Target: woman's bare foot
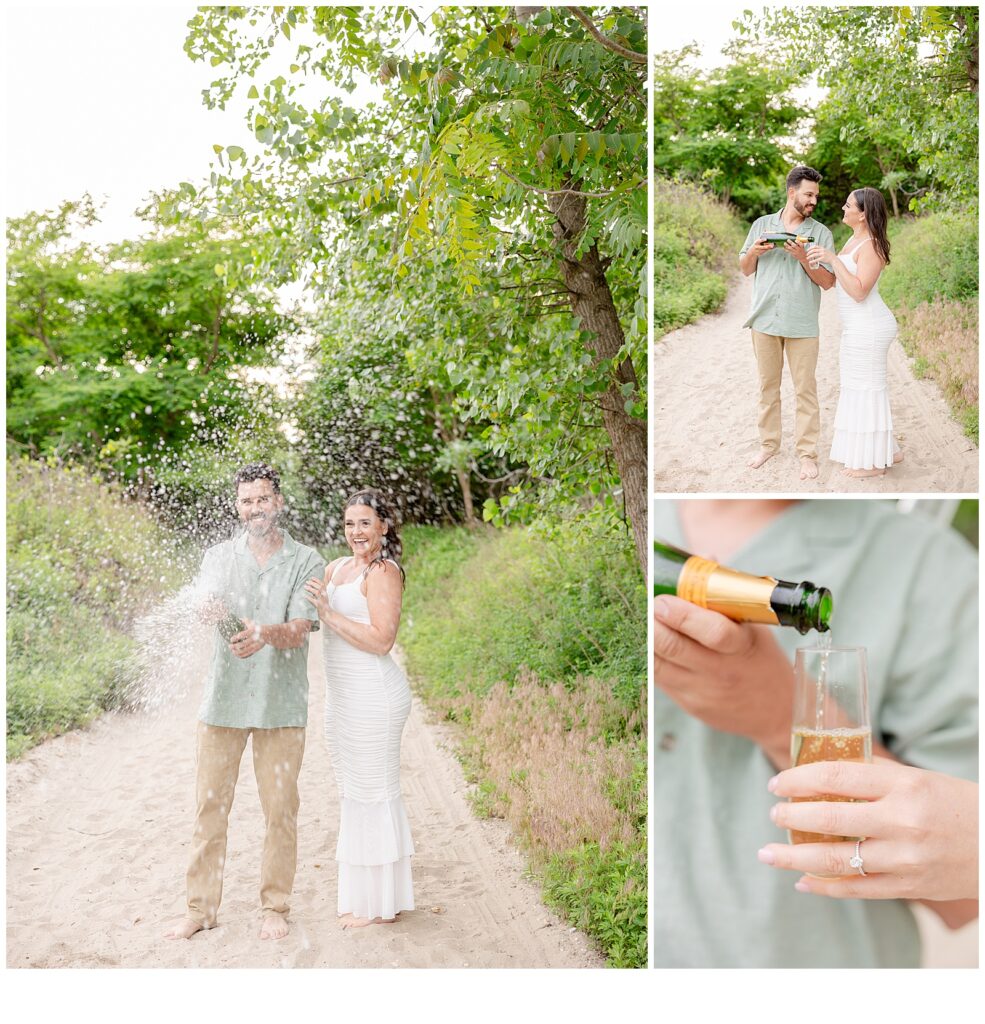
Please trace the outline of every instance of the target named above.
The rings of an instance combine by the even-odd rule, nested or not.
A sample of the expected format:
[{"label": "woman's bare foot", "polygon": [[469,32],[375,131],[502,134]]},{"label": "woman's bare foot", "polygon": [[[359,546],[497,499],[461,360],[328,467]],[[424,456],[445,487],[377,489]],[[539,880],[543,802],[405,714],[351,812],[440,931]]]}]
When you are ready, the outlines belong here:
[{"label": "woman's bare foot", "polygon": [[903,455],[901,451],[899,451],[894,454],[893,460],[893,464],[900,464],[903,460]]},{"label": "woman's bare foot", "polygon": [[262,940],[283,938],[288,934],[289,928],[286,919],[278,914],[269,914],[264,917],[260,931],[259,936]]},{"label": "woman's bare foot", "polygon": [[886,469],[846,469],[842,473],[851,478],[867,478],[885,476]]},{"label": "woman's bare foot", "polygon": [[763,448],[756,455],[751,457],[747,462],[748,468],[758,469],[776,454],[776,451]]},{"label": "woman's bare foot", "polygon": [[800,478],[801,480],[818,478],[818,469],[816,460],[802,456],[801,461],[801,467]]},{"label": "woman's bare foot", "polygon": [[187,939],[199,931],[205,930],[205,926],[199,922],[189,918],[183,918],[164,933],[164,937],[170,939]]},{"label": "woman's bare foot", "polygon": [[364,927],[375,924],[390,924],[395,922],[395,918],[391,919],[382,919],[380,916],[372,919],[354,917],[350,912],[343,915],[339,915],[340,925],[343,930],[347,930]]}]

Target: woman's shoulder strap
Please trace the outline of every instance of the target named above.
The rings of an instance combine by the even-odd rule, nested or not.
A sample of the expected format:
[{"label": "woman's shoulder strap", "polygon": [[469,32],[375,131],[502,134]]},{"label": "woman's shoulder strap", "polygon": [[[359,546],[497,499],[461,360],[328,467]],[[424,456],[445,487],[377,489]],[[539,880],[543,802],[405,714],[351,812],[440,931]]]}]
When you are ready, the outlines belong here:
[{"label": "woman's shoulder strap", "polygon": [[330,577],[327,582],[331,583],[339,569],[340,569],[345,565],[352,560],[352,556],[349,556],[341,558],[337,561]]}]

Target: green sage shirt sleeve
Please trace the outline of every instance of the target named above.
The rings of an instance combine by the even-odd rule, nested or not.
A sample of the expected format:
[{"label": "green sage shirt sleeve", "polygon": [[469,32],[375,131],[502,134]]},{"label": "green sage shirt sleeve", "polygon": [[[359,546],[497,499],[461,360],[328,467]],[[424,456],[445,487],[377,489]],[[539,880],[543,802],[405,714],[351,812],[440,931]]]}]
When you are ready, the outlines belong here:
[{"label": "green sage shirt sleeve", "polygon": [[287,622],[297,618],[306,619],[312,622],[312,632],[320,629],[320,622],[316,608],[309,600],[305,585],[312,578],[322,579],[326,564],[324,559],[315,551],[311,549],[305,549],[310,552],[309,557],[300,565],[298,574],[290,600],[287,613]]}]

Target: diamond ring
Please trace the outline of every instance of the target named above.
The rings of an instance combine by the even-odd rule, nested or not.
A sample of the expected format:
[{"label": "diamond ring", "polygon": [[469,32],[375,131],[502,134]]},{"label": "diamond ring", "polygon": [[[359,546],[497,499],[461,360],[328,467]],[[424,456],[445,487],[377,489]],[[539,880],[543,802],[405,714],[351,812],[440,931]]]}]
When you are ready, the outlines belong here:
[{"label": "diamond ring", "polygon": [[853,868],[857,869],[861,876],[866,876],[866,871],[864,870],[863,861],[860,851],[861,844],[865,839],[858,839],[856,842],[855,853],[849,861],[849,865]]}]

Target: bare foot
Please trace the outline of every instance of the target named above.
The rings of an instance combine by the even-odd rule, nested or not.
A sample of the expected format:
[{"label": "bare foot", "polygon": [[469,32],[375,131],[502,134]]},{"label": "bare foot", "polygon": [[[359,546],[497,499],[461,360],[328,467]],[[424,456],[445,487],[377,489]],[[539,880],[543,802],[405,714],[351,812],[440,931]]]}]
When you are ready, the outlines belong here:
[{"label": "bare foot", "polygon": [[804,457],[801,460],[801,469],[800,478],[801,480],[818,478],[818,469],[816,460]]},{"label": "bare foot", "polygon": [[894,454],[893,460],[893,464],[900,464],[903,460],[903,455],[901,451],[899,451]]},{"label": "bare foot", "polygon": [[885,469],[848,469],[844,470],[844,475],[853,478],[860,478],[879,477],[885,475]]},{"label": "bare foot", "polygon": [[189,918],[183,918],[164,933],[164,937],[168,939],[187,939],[199,931],[205,930],[204,925],[199,922]]},{"label": "bare foot", "polygon": [[395,918],[391,919],[382,919],[380,916],[372,919],[354,917],[351,913],[340,915],[340,925],[343,930],[347,930],[364,927],[375,924],[390,924],[395,922]]},{"label": "bare foot", "polygon": [[776,450],[762,448],[757,455],[751,457],[747,462],[748,468],[758,469],[776,454]]},{"label": "bare foot", "polygon": [[289,928],[286,919],[278,914],[269,914],[264,917],[259,936],[261,940],[274,939],[279,939],[284,937],[288,934]]}]

